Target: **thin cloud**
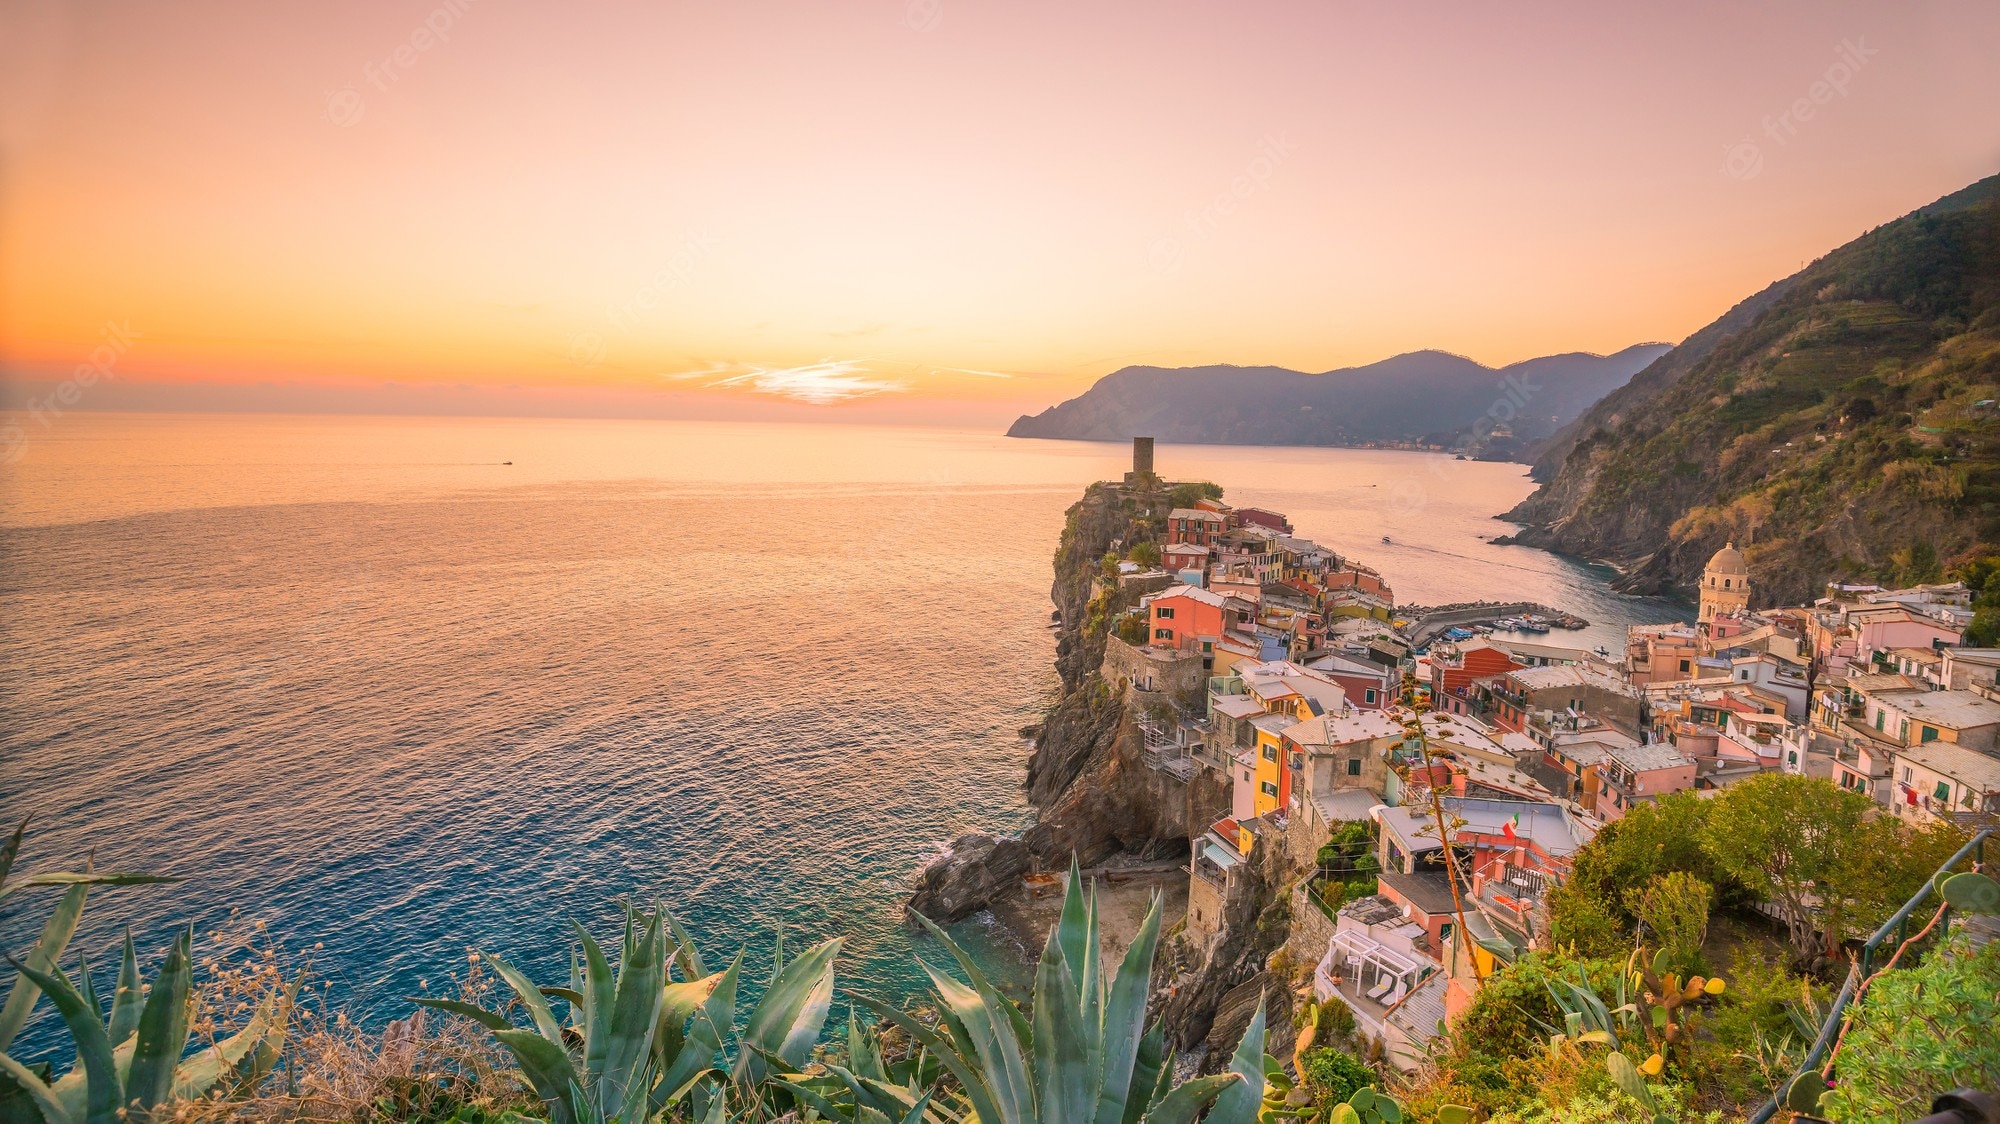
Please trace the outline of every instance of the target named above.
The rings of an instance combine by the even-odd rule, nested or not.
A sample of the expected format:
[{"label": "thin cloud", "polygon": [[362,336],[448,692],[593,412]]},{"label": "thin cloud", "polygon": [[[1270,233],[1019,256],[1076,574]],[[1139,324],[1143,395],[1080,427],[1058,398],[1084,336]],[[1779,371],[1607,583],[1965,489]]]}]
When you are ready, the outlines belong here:
[{"label": "thin cloud", "polygon": [[906,390],[905,382],[882,377],[865,367],[862,360],[840,360],[826,359],[817,363],[785,368],[770,368],[751,365],[713,365],[709,368],[667,376],[677,380],[702,380],[703,389],[734,388],[819,405],[831,405],[850,400]]}]

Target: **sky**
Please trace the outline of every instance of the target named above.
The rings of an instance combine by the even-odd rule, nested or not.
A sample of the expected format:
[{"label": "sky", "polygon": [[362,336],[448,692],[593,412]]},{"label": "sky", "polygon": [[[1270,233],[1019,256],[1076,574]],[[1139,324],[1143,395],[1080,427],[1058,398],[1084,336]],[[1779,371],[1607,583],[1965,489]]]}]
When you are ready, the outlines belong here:
[{"label": "sky", "polygon": [[1497,366],[1538,355],[1678,340],[1806,260],[2000,167],[2000,4],[1385,5],[1329,2],[880,0],[545,3],[505,0],[147,4],[8,0],[0,6],[0,369],[17,387],[45,387],[87,365],[102,372],[82,406],[827,417],[985,423],[1050,406],[1125,364],[1271,363],[1316,372],[1434,347]]}]

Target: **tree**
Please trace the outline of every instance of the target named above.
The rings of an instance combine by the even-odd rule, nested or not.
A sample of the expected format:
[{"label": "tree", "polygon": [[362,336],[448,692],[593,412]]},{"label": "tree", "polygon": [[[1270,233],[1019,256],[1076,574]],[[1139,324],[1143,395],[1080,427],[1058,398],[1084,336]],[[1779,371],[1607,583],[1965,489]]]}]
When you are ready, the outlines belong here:
[{"label": "tree", "polygon": [[1674,871],[1655,877],[1643,886],[1628,890],[1625,896],[1627,907],[1653,935],[1654,939],[1665,953],[1672,970],[1686,976],[1700,974],[1704,967],[1701,950],[1706,934],[1713,897],[1712,886],[1687,872]]},{"label": "tree", "polygon": [[1221,500],[1224,491],[1219,485],[1206,481],[1177,483],[1169,492],[1169,501],[1174,508],[1191,508],[1204,499]]},{"label": "tree", "polygon": [[1162,559],[1160,547],[1155,543],[1148,541],[1142,541],[1133,546],[1128,553],[1129,559],[1145,568],[1151,569],[1159,566]]},{"label": "tree", "polygon": [[1719,867],[1778,910],[1796,954],[1805,961],[1836,952],[1857,894],[1869,880],[1862,873],[1868,863],[1882,862],[1886,827],[1893,852],[1894,823],[1874,816],[1874,803],[1864,795],[1847,791],[1823,779],[1780,773],[1767,773],[1727,788],[1712,802],[1700,843]]},{"label": "tree", "polygon": [[1563,888],[1596,899],[1601,909],[1626,927],[1638,919],[1624,899],[1627,889],[1643,886],[1658,876],[1677,871],[1689,874],[1712,886],[1718,906],[1743,897],[1743,890],[1701,844],[1713,804],[1689,790],[1634,807],[1622,820],[1609,824],[1573,858],[1573,873]]}]

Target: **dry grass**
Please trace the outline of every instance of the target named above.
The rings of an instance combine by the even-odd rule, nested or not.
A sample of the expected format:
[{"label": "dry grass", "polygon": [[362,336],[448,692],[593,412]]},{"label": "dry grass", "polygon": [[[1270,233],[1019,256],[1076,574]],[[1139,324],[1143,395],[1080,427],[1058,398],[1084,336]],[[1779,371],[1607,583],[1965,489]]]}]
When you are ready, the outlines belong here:
[{"label": "dry grass", "polygon": [[[253,1083],[199,1100],[179,1102],[162,1119],[188,1123],[225,1120],[337,1121],[445,1121],[467,1108],[473,1120],[513,1111],[540,1116],[544,1108],[512,1073],[513,1062],[484,1028],[471,1020],[420,1009],[377,1034],[362,1030],[344,1011],[328,1004],[326,983],[315,980],[309,961],[293,963],[266,937],[260,921],[239,934],[211,933],[205,945],[223,950],[202,958],[203,977],[192,993],[191,1027],[196,1044],[211,1045],[238,1031],[266,1002],[290,1007],[283,1053],[269,1073]],[[504,1012],[512,998],[473,954],[453,997]]]}]

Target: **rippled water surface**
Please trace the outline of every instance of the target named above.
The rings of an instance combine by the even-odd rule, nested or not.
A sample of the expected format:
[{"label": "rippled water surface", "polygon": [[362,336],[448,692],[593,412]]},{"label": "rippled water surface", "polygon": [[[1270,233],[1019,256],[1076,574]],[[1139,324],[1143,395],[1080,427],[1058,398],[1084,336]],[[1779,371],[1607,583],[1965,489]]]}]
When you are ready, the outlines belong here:
[{"label": "rippled water surface", "polygon": [[[551,979],[567,974],[566,918],[610,927],[623,894],[669,901],[707,945],[765,954],[779,925],[790,943],[846,934],[843,982],[899,995],[918,986],[898,900],[918,864],[957,831],[1022,826],[1020,726],[1033,721],[1053,691],[1048,568],[1065,509],[1087,482],[1123,472],[1123,448],[909,429],[697,423],[69,416],[4,471],[0,511],[0,810],[35,814],[23,868],[71,865],[94,848],[99,865],[180,874],[183,884],[95,893],[77,944],[99,964],[125,922],[157,949],[174,925],[222,929],[234,908],[315,959],[341,999],[375,1021],[401,1012],[400,997],[462,970],[469,945],[505,952]],[[1164,473],[1222,481],[1233,499],[1285,509],[1301,531],[1381,567],[1407,602],[1527,597],[1580,611],[1609,642],[1627,620],[1666,618],[1674,607],[1608,595],[1597,573],[1538,552],[1483,543],[1508,527],[1490,519],[1530,490],[1519,468],[1387,452],[1163,446]],[[52,898],[12,896],[0,916],[0,944],[18,953]],[[972,921],[965,935],[1004,962],[1005,943]],[[30,1041],[55,1037],[45,1016]]]}]

